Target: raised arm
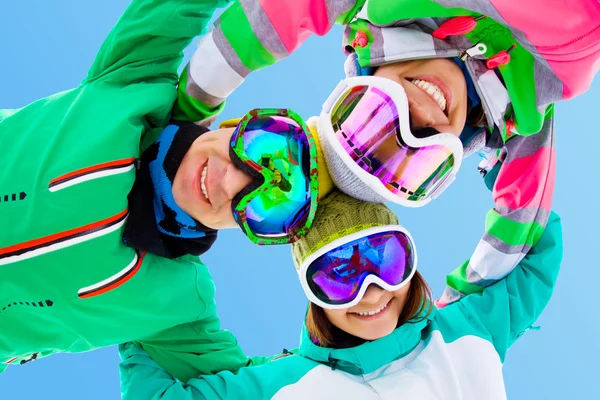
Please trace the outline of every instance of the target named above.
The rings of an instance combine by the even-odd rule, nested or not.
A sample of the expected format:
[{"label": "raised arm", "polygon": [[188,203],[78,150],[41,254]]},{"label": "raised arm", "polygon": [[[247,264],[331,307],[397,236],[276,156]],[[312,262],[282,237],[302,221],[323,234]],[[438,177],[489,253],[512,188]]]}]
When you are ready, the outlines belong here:
[{"label": "raised arm", "polygon": [[438,304],[448,324],[460,326],[460,319],[478,334],[493,343],[502,360],[508,348],[539,316],[551,297],[562,259],[562,233],[560,219],[551,209],[555,170],[555,159],[553,133],[553,105],[547,111],[543,128],[540,133],[525,137],[516,136],[508,140],[500,155],[501,161],[486,176],[486,182],[493,191],[495,206],[486,216],[486,232],[471,258],[447,277],[448,286]]},{"label": "raised arm", "polygon": [[203,116],[203,107],[216,107],[224,102],[225,98],[243,82],[250,72],[273,64],[286,57],[298,48],[311,34],[324,35],[331,29],[335,22],[348,23],[363,5],[366,0],[241,0],[234,3],[222,14],[214,30],[201,39],[199,46],[183,74],[174,113],[175,118],[199,122]]},{"label": "raised arm", "polygon": [[142,347],[152,358],[156,362],[163,367],[172,375],[185,383],[190,379],[205,374],[214,374],[221,371],[236,371],[251,363],[250,359],[245,356],[234,335],[229,331],[221,329],[219,319],[214,311],[208,315],[195,322],[180,325],[160,332],[152,337],[141,340],[135,343]]},{"label": "raised arm", "polygon": [[100,80],[113,84],[126,85],[134,83],[146,83],[154,81],[171,83],[175,86],[178,80],[178,70],[183,58],[183,51],[191,42],[193,38],[203,33],[216,10],[227,5],[230,0],[133,0],[102,45],[84,83]]},{"label": "raised arm", "polygon": [[472,294],[439,311],[447,317],[448,323],[456,326],[459,320],[465,321],[472,333],[487,339],[493,344],[503,362],[507,350],[538,318],[549,301],[553,292],[562,260],[563,253],[562,230],[559,216],[552,212],[541,237],[511,273],[503,279],[486,288],[480,293]]},{"label": "raised arm", "polygon": [[272,398],[282,387],[297,382],[306,372],[315,367],[316,363],[302,357],[292,356],[274,359],[268,363],[257,366],[250,366],[243,368],[236,373],[224,371],[214,375],[205,375],[183,382],[176,380],[157,364],[139,347],[131,343],[118,346],[122,360],[120,367],[122,400],[180,400],[229,399],[233,400],[248,399],[261,399]]},{"label": "raised arm", "polygon": [[486,182],[492,191],[495,208],[489,211],[485,220],[485,232],[470,259],[447,276],[447,288],[437,303],[438,307],[443,307],[473,293],[480,293],[486,288],[510,274],[542,236],[550,215],[555,175],[555,159],[553,121],[554,107],[550,106],[547,111],[543,128],[539,133],[527,137],[517,136],[509,139],[500,153],[500,160],[486,176]]}]

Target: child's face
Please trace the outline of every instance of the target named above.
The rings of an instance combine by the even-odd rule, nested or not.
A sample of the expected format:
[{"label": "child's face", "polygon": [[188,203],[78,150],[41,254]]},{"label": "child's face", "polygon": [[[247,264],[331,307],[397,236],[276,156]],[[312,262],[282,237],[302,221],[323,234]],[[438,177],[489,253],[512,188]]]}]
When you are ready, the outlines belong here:
[{"label": "child's face", "polygon": [[421,129],[429,126],[441,132],[450,133],[459,136],[465,125],[467,110],[467,95],[466,82],[463,74],[459,67],[452,61],[448,59],[429,59],[401,62],[380,66],[373,75],[390,79],[402,85],[407,95],[414,129]]},{"label": "child's face", "polygon": [[[388,335],[394,331],[398,322],[401,313],[405,305],[410,285],[410,281],[407,285],[396,291],[392,292],[387,291],[373,284],[370,285],[359,303],[351,308],[338,310],[324,309],[326,316],[333,325],[351,335],[367,340],[375,340]],[[365,313],[379,311],[372,315],[364,315]]]},{"label": "child's face", "polygon": [[[175,201],[183,210],[204,225],[214,229],[238,227],[233,217],[231,207],[231,200],[252,181],[251,177],[234,166],[229,156],[230,141],[235,128],[225,128],[207,132],[196,139],[184,157],[175,177],[172,188]],[[209,197],[205,197],[204,191]]]}]

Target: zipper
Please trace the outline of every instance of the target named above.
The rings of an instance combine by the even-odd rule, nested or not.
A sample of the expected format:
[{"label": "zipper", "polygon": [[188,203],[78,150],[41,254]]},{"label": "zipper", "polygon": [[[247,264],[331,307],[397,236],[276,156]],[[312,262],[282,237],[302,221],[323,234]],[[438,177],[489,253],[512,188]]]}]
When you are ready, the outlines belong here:
[{"label": "zipper", "polygon": [[413,57],[402,58],[401,60],[396,59],[387,61],[382,64],[376,66],[378,67],[384,65],[392,64],[398,62],[410,61],[417,60],[430,59],[451,58],[458,57],[464,52],[457,49],[447,50],[447,53],[442,55],[432,55]]},{"label": "zipper", "polygon": [[29,362],[34,361],[37,359],[40,353],[37,352],[30,355],[29,358],[21,360],[20,363],[20,365],[23,365]]},{"label": "zipper", "polygon": [[487,46],[483,43],[478,43],[465,50],[453,49],[446,50],[445,49],[446,53],[441,55],[437,54],[423,56],[413,57],[408,57],[400,59],[395,59],[387,61],[385,63],[378,65],[378,66],[396,63],[397,62],[411,61],[416,60],[429,59],[433,59],[452,58],[457,57],[464,61],[470,58],[481,60],[486,58],[481,56],[487,51]]},{"label": "zipper", "polygon": [[[483,94],[478,83],[477,82],[470,64],[467,59],[465,62],[466,68],[473,83],[473,85],[479,97],[489,125],[491,126],[495,125],[495,121],[493,121],[493,115],[490,111],[490,107],[486,98]],[[490,125],[490,118],[492,122]]]},{"label": "zipper", "polygon": [[476,56],[484,55],[487,50],[487,46],[483,43],[482,44],[481,42],[476,44],[472,47],[460,53],[459,57],[462,61],[466,61],[469,57],[474,58],[478,57]]}]

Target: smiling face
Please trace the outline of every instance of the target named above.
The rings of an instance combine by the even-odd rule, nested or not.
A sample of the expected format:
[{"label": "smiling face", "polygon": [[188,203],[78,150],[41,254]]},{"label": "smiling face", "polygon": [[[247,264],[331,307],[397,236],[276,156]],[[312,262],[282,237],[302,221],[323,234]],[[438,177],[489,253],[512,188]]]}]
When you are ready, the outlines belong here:
[{"label": "smiling face", "polygon": [[238,226],[233,217],[231,206],[231,200],[252,181],[251,177],[234,166],[229,156],[230,141],[235,128],[226,128],[207,132],[196,139],[184,157],[174,179],[172,188],[175,201],[185,212],[207,227],[215,229],[233,228]]},{"label": "smiling face", "polygon": [[329,321],[335,326],[345,332],[356,337],[366,340],[376,340],[392,333],[397,326],[401,314],[405,306],[410,288],[411,284],[409,283],[397,291],[391,292],[385,290],[373,284],[368,288],[360,302],[355,306],[345,309],[323,309]]},{"label": "smiling face", "polygon": [[459,136],[465,125],[467,110],[467,91],[465,78],[461,70],[451,59],[428,59],[402,62],[395,63],[379,67],[373,75],[393,80],[402,85],[408,98],[410,112],[414,129],[433,128],[440,132],[449,133]]}]

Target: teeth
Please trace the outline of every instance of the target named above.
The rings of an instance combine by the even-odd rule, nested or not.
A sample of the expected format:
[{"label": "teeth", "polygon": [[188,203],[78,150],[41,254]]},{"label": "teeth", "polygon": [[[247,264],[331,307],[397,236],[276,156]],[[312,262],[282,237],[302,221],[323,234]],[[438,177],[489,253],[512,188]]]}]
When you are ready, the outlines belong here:
[{"label": "teeth", "polygon": [[383,306],[375,310],[363,312],[357,312],[358,315],[363,316],[371,316],[379,313],[385,309],[389,303],[389,302]]},{"label": "teeth", "polygon": [[201,176],[201,189],[203,194],[207,200],[209,200],[208,195],[207,189],[205,184],[205,180],[207,175],[207,166],[206,164],[202,171]]},{"label": "teeth", "polygon": [[447,105],[447,101],[441,89],[436,85],[430,82],[418,79],[412,79],[411,82],[430,95],[442,110],[445,111]]}]

